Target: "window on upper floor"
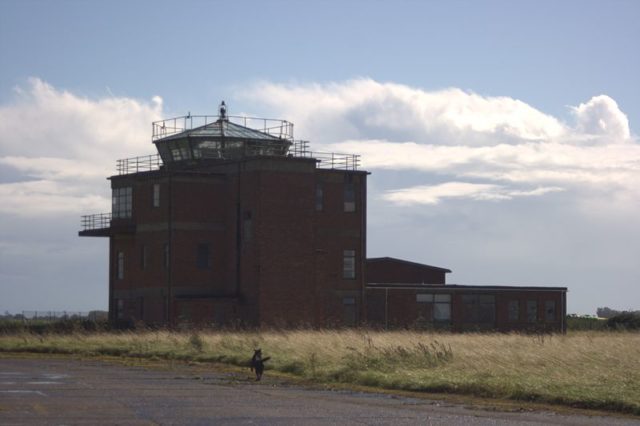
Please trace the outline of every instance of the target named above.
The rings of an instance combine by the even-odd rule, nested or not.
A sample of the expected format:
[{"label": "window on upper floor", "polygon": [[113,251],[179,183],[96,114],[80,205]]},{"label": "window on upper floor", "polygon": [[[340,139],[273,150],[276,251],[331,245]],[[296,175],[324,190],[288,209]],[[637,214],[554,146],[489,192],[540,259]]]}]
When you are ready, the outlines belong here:
[{"label": "window on upper floor", "polygon": [[112,216],[114,219],[123,218],[130,218],[132,214],[132,187],[123,187],[121,188],[114,188],[112,192]]},{"label": "window on upper floor", "polygon": [[116,277],[119,281],[124,279],[124,252],[118,252],[117,255],[116,273]]},{"label": "window on upper floor", "polygon": [[140,266],[143,271],[147,268],[148,258],[148,250],[146,245],[142,245],[140,251]]},{"label": "window on upper floor", "polygon": [[315,195],[315,210],[318,211],[323,211],[324,205],[324,195],[323,184],[319,182],[317,184],[316,182]]},{"label": "window on upper floor", "polygon": [[343,279],[355,279],[356,275],[356,267],[355,250],[343,250]]},{"label": "window on upper floor", "polygon": [[248,242],[252,240],[253,234],[253,228],[252,211],[245,211],[243,215],[243,223],[242,236],[243,242]]},{"label": "window on upper floor", "polygon": [[153,184],[153,193],[152,198],[153,196],[152,206],[155,207],[160,207],[160,184],[156,183],[157,184]]},{"label": "window on upper floor", "polygon": [[356,208],[355,197],[355,187],[353,182],[347,181],[344,185],[344,212],[355,212]]},{"label": "window on upper floor", "polygon": [[163,264],[165,269],[168,269],[170,265],[170,247],[168,243],[165,243],[163,247]]},{"label": "window on upper floor", "polygon": [[201,243],[197,245],[196,263],[198,269],[209,269],[211,265],[210,252],[210,245],[207,243]]}]

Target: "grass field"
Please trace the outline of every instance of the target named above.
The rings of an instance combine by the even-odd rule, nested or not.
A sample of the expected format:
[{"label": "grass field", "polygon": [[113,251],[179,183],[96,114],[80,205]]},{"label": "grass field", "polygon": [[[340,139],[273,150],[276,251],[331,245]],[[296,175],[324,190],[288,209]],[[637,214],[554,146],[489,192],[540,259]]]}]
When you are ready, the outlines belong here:
[{"label": "grass field", "polygon": [[336,331],[299,331],[224,332],[184,332],[153,331],[53,334],[40,335],[25,333],[0,335],[0,351],[78,354],[85,356],[104,355],[226,363],[239,366],[247,365],[255,347],[261,347],[264,355],[272,358],[267,363],[268,368],[323,383],[339,382],[391,389],[462,394],[503,399],[532,401],[614,411],[640,415],[640,333],[587,331],[558,335],[492,334],[447,334],[405,331],[382,332],[358,330]]}]

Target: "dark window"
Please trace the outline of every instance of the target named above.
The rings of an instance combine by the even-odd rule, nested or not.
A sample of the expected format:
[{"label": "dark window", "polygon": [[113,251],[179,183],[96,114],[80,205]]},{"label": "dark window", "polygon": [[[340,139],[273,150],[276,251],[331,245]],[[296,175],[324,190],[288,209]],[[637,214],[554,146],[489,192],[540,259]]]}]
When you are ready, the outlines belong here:
[{"label": "dark window", "polygon": [[508,303],[508,320],[511,321],[518,321],[520,316],[519,307],[519,301],[517,300],[510,300]]},{"label": "dark window", "polygon": [[545,301],[545,321],[550,322],[552,322],[556,320],[556,305],[555,301]]},{"label": "dark window", "polygon": [[321,183],[316,183],[315,196],[315,210],[318,211],[323,211],[323,203],[324,199],[323,198],[323,184]]},{"label": "dark window", "polygon": [[147,268],[148,257],[147,259],[148,253],[147,246],[142,244],[140,254],[140,266],[143,271]]},{"label": "dark window", "polygon": [[165,269],[168,269],[169,268],[170,260],[170,248],[169,244],[164,244],[163,253],[163,262]]},{"label": "dark window", "polygon": [[153,184],[153,207],[160,207],[160,184]]},{"label": "dark window", "polygon": [[356,275],[355,264],[356,264],[355,259],[355,250],[343,250],[343,279],[355,279]]},{"label": "dark window", "polygon": [[536,322],[537,320],[537,301],[535,300],[528,300],[526,305],[527,309],[527,321],[531,323]]},{"label": "dark window", "polygon": [[355,199],[355,190],[353,182],[346,182],[344,185],[344,212],[355,212],[356,208]]},{"label": "dark window", "polygon": [[132,214],[132,187],[125,187],[123,188],[114,188],[112,192],[112,218],[130,218]]},{"label": "dark window", "polygon": [[252,222],[252,212],[250,211],[245,211],[243,217],[243,240],[244,242],[248,242],[252,240],[253,229]]},{"label": "dark window", "polygon": [[462,296],[464,322],[470,324],[482,324],[486,325],[493,324],[495,320],[495,295],[470,294]]},{"label": "dark window", "polygon": [[117,319],[122,319],[124,316],[124,300],[122,299],[116,299],[116,315]]},{"label": "dark window", "polygon": [[118,280],[123,280],[124,278],[124,253],[122,252],[118,252],[117,257],[117,264],[116,275]]},{"label": "dark window", "polygon": [[205,243],[197,244],[197,265],[198,269],[209,269],[211,264],[210,259],[210,249],[209,244]]}]

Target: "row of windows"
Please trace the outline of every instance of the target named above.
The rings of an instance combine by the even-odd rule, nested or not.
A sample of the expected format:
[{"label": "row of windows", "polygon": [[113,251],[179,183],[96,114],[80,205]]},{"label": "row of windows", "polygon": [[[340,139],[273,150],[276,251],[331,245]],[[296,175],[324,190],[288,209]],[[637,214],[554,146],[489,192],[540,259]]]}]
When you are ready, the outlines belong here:
[{"label": "row of windows", "polygon": [[[121,188],[114,188],[112,194],[112,213],[114,218],[130,218],[132,213],[132,187],[125,187]],[[355,189],[354,182],[348,181],[344,185],[343,196],[344,204],[343,208],[345,212],[356,212]],[[324,189],[322,183],[317,183],[315,191],[315,211],[324,211]],[[156,208],[160,206],[160,184],[157,183],[152,185],[152,206]]]},{"label": "row of windows", "polygon": [[[464,323],[490,324],[495,321],[495,295],[486,295],[470,294],[468,295],[462,295],[462,314]],[[428,304],[429,309],[426,310],[426,319],[433,321],[449,321],[451,317],[451,294],[444,294],[420,293],[416,295],[416,302],[420,304]],[[526,300],[526,321],[531,323],[538,322],[538,300]],[[520,300],[510,300],[508,303],[508,320],[513,322],[520,321],[521,317],[520,312]],[[548,300],[544,302],[544,321],[549,322],[556,321],[556,302],[552,300]]]},{"label": "row of windows", "polygon": [[[212,264],[212,257],[209,243],[199,243],[196,247],[195,264],[198,269],[210,269]],[[343,279],[356,279],[356,250],[343,250]],[[124,252],[117,252],[116,277],[120,280],[124,279],[124,265],[125,259]],[[144,271],[148,265],[149,250],[147,245],[142,245],[140,251],[140,268]],[[170,249],[169,244],[164,244],[163,249],[163,266],[168,269],[170,260]]]},{"label": "row of windows", "polygon": [[[526,321],[532,323],[538,321],[538,300],[526,300]],[[508,317],[509,321],[518,321],[521,319],[520,306],[520,300],[511,300],[508,304]],[[556,320],[556,302],[552,300],[548,300],[544,302],[544,320],[547,322],[552,322]]]}]

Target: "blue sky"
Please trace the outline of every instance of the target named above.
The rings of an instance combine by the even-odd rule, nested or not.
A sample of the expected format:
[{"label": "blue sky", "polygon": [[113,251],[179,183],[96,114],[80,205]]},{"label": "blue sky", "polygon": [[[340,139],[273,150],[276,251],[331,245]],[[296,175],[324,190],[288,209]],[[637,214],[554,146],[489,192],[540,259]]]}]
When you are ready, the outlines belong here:
[{"label": "blue sky", "polygon": [[465,284],[568,285],[570,311],[592,314],[597,306],[640,309],[639,223],[637,182],[640,171],[637,130],[640,117],[639,1],[469,1],[431,2],[415,1],[129,2],[0,0],[0,197],[0,311],[29,309],[82,310],[107,307],[106,240],[78,239],[79,215],[109,210],[109,191],[104,176],[114,172],[114,159],[151,153],[150,120],[176,115],[213,113],[222,98],[232,111],[293,120],[297,135],[322,148],[361,153],[364,166],[370,171],[369,254],[376,256],[389,255],[451,268],[450,282]]}]

